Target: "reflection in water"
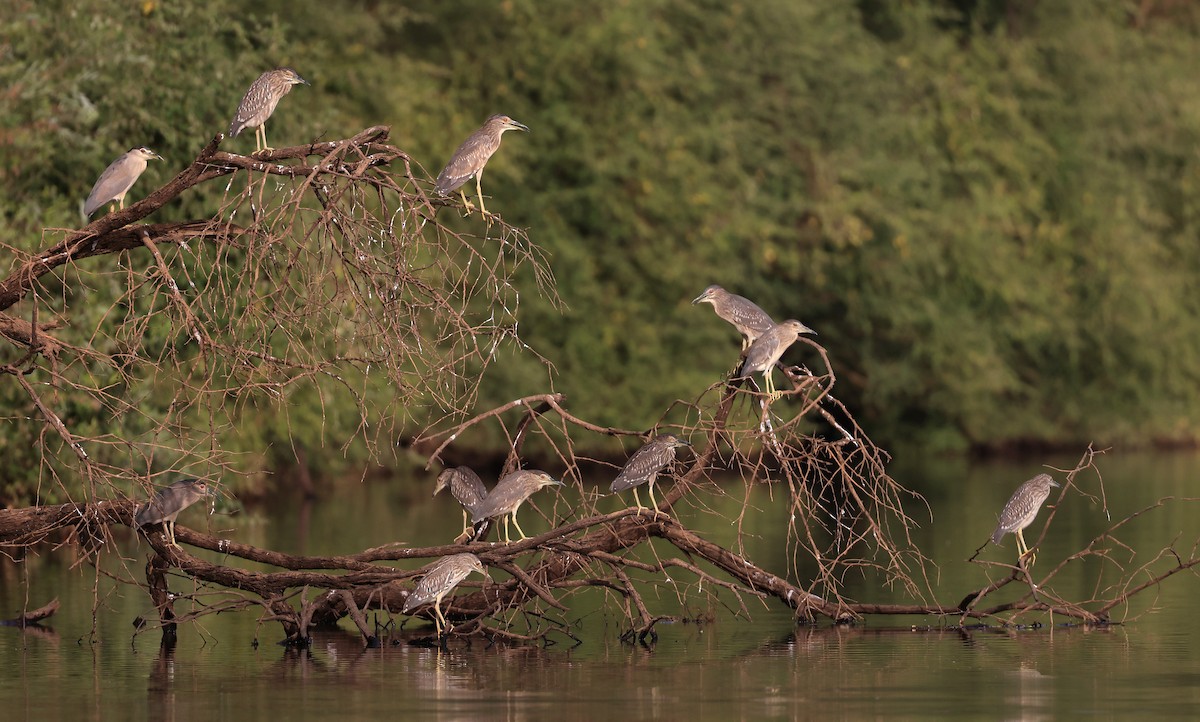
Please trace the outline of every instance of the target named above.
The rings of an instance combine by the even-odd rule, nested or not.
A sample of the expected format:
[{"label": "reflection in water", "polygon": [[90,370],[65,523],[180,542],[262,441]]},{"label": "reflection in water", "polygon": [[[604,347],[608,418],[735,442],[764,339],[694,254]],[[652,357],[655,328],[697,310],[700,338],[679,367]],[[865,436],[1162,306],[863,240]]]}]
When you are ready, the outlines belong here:
[{"label": "reflection in water", "polygon": [[1024,720],[1035,720],[1050,719],[1054,717],[1052,704],[1054,693],[1052,679],[1043,675],[1031,661],[1022,659],[1019,669],[1005,673],[1001,679],[1001,684],[1007,683],[1008,687],[1005,697],[1006,706],[1015,711],[1008,717]]},{"label": "reflection in water", "polygon": [[176,692],[174,688],[175,664],[174,658],[175,644],[164,643],[160,645],[158,653],[152,665],[147,687],[147,707],[151,719],[160,720],[171,722],[176,719],[175,710],[175,700]]},{"label": "reflection in water", "polygon": [[297,511],[296,534],[295,536],[296,554],[304,555],[308,553],[312,512],[314,504],[312,497],[305,496]]}]

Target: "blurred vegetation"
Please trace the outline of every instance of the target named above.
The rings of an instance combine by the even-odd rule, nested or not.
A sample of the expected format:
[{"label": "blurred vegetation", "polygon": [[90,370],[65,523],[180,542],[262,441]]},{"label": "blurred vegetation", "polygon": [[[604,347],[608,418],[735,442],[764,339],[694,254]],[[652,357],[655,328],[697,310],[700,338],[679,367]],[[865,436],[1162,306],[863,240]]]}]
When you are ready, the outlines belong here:
[{"label": "blurred vegetation", "polygon": [[[534,355],[508,351],[485,384],[480,408],[554,387],[577,414],[600,423],[637,428],[653,425],[673,399],[693,399],[735,364],[738,337],[708,309],[688,302],[711,282],[753,298],[778,319],[796,317],[818,330],[839,374],[839,395],[880,442],[952,451],[1077,443],[1192,443],[1198,438],[1200,370],[1200,161],[1200,13],[1195,2],[1123,4],[1094,0],[720,1],[649,0],[602,3],[472,0],[438,3],[321,2],[207,3],[0,0],[0,180],[0,242],[28,251],[46,245],[42,228],[77,227],[79,203],[104,165],[129,147],[146,144],[163,154],[129,195],[133,200],[167,179],[227,124],[245,88],[263,69],[289,64],[314,84],[291,93],[269,125],[272,144],[346,137],[371,124],[390,124],[393,139],[434,175],[464,136],[497,111],[530,125],[531,134],[509,134],[483,179],[490,206],[551,253],[565,313],[538,298],[531,278],[523,297],[522,339],[554,365],[551,374]],[[328,470],[362,459],[342,445],[358,422],[315,392],[295,394],[288,408],[247,409],[226,441],[264,469],[288,464],[293,444],[326,451]],[[33,431],[8,421],[0,436],[9,498],[27,497],[38,479],[22,477]],[[64,289],[72,320],[106,311],[120,288]],[[216,198],[199,193],[164,211],[162,220],[203,217]],[[0,405],[26,404],[11,384],[0,384]],[[69,423],[104,427],[82,404]],[[249,151],[249,136],[226,142],[229,149]],[[812,363],[799,345],[786,359]],[[474,217],[453,222],[465,230],[481,223]],[[20,356],[9,346],[0,363]]]}]

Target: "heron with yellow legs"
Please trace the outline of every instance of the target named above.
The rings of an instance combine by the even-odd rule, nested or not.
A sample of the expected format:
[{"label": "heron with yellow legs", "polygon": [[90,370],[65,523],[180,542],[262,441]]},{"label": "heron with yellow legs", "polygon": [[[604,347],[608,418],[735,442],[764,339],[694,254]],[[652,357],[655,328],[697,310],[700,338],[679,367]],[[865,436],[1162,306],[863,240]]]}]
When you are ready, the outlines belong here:
[{"label": "heron with yellow legs", "polygon": [[161,490],[146,504],[138,508],[133,519],[138,529],[155,524],[163,524],[164,536],[170,546],[179,547],[174,535],[175,521],[182,511],[196,502],[211,495],[212,491],[207,480],[196,478],[188,478],[176,482]]},{"label": "heron with yellow legs", "polygon": [[431,566],[406,599],[401,611],[404,614],[411,614],[421,607],[431,603],[434,605],[434,619],[438,638],[443,637],[443,630],[449,625],[440,608],[441,602],[462,581],[473,572],[479,573],[490,581],[491,577],[479,558],[475,554],[463,553],[442,557]]},{"label": "heron with yellow legs", "polygon": [[467,212],[473,211],[473,205],[468,201],[462,186],[473,177],[476,181],[476,188],[481,212],[485,217],[490,215],[485,206],[481,185],[481,179],[484,168],[491,157],[499,148],[504,133],[511,130],[529,131],[528,127],[503,114],[497,114],[492,116],[460,145],[438,176],[435,185],[435,192],[444,197],[458,189]]},{"label": "heron with yellow legs", "polygon": [[538,490],[548,486],[563,486],[563,482],[552,477],[548,473],[538,470],[517,470],[504,476],[482,502],[477,505],[473,513],[473,524],[478,525],[485,520],[502,518],[505,542],[510,542],[509,529],[510,518],[520,535],[521,540],[527,538],[517,521],[516,514],[521,505]]},{"label": "heron with yellow legs", "polygon": [[648,487],[653,511],[657,511],[658,503],[654,496],[654,484],[659,474],[669,465],[675,461],[678,448],[692,446],[689,442],[673,434],[660,434],[637,450],[627,462],[610,486],[611,493],[632,489],[639,512],[643,507],[638,496],[637,487],[643,485]]},{"label": "heron with yellow legs", "polygon": [[267,145],[265,125],[275,110],[280,100],[291,91],[292,87],[299,84],[310,85],[307,81],[291,68],[281,67],[263,73],[251,85],[240,102],[234,117],[229,127],[229,137],[235,137],[245,128],[255,128],[256,147],[255,154],[274,150]]},{"label": "heron with yellow legs", "polygon": [[149,160],[156,159],[161,160],[162,156],[145,147],[136,147],[119,156],[101,174],[93,186],[85,202],[83,211],[85,218],[89,218],[107,202],[115,205],[109,212],[124,208],[124,198],[133,185],[146,169]]},{"label": "heron with yellow legs", "polygon": [[772,371],[786,350],[803,334],[811,334],[816,333],[796,319],[789,319],[773,326],[751,343],[745,352],[744,359],[737,373],[736,378],[744,378],[756,373],[763,373],[765,391],[769,399],[775,401],[782,393],[775,390],[772,377]]},{"label": "heron with yellow legs", "polygon": [[1033,523],[1041,507],[1050,495],[1052,489],[1061,486],[1048,474],[1042,473],[1023,483],[1011,496],[1000,515],[997,526],[991,537],[992,543],[998,544],[1005,534],[1012,533],[1016,535],[1018,547],[1018,561],[1024,561],[1028,556],[1028,564],[1032,566],[1037,556],[1028,546],[1023,537],[1023,530]]}]

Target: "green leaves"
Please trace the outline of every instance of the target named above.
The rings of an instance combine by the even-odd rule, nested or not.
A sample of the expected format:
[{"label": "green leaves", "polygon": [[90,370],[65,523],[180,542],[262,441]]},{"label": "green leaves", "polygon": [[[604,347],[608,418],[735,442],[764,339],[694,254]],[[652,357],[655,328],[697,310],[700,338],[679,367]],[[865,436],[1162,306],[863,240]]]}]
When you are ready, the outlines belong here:
[{"label": "green leaves", "polygon": [[[670,0],[594,4],[475,0],[450,4],[268,3],[247,14],[238,3],[90,3],[27,4],[0,19],[6,62],[1,63],[0,158],[1,242],[26,252],[46,245],[41,229],[78,225],[77,206],[104,165],[129,146],[147,144],[167,157],[134,186],[131,201],[168,178],[226,123],[249,82],[265,68],[288,63],[314,84],[289,95],[269,124],[272,142],[346,136],[368,125],[391,124],[393,141],[411,153],[417,175],[434,176],[462,138],[492,113],[504,112],[531,126],[531,134],[507,137],[483,178],[489,205],[550,253],[565,311],[536,294],[533,277],[522,277],[521,338],[553,365],[552,382],[581,417],[623,427],[649,427],[675,399],[693,400],[736,363],[737,335],[690,299],[711,282],[752,298],[778,319],[797,317],[817,330],[837,366],[840,394],[881,439],[915,441],[950,449],[1032,442],[1186,439],[1195,437],[1199,343],[1200,169],[1194,149],[1200,136],[1200,44],[1187,23],[1135,23],[1103,3],[1037,5],[1002,14],[994,3],[687,2]],[[550,387],[548,367],[529,355],[505,349],[482,387],[481,407]],[[71,310],[90,329],[123,292],[107,278],[78,280],[95,306]],[[170,219],[206,217],[219,201],[199,192],[162,211]],[[306,392],[289,403],[338,403]],[[453,225],[484,235],[478,216]],[[799,345],[784,360],[812,363]]]}]

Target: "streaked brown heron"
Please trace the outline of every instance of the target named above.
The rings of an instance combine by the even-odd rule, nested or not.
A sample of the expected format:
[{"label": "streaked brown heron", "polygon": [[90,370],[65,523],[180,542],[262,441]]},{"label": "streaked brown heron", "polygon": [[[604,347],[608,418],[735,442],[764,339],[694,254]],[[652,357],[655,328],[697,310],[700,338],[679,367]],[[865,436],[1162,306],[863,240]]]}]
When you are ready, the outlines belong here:
[{"label": "streaked brown heron", "polygon": [[563,486],[563,482],[552,478],[548,473],[538,470],[517,470],[506,475],[475,509],[473,513],[473,523],[477,525],[484,520],[503,517],[505,542],[510,542],[508,523],[511,519],[522,539],[527,538],[517,521],[516,514],[522,503],[539,490],[547,486]]},{"label": "streaked brown heron", "polygon": [[796,319],[789,319],[773,326],[756,339],[746,350],[744,360],[737,374],[738,378],[748,377],[754,373],[763,373],[766,393],[773,400],[779,398],[780,392],[775,391],[772,376],[772,370],[783,354],[803,333],[816,333]]},{"label": "streaked brown heron", "polygon": [[278,103],[295,85],[302,84],[309,85],[308,81],[299,76],[293,69],[284,67],[265,72],[252,83],[242,99],[229,128],[229,137],[235,137],[245,128],[256,128],[256,153],[274,150],[267,145],[265,124],[274,111]]},{"label": "streaked brown heron", "polygon": [[434,603],[435,623],[438,638],[442,637],[444,627],[449,626],[440,609],[440,604],[444,597],[449,593],[472,572],[478,572],[490,581],[491,577],[478,557],[469,553],[463,553],[443,557],[430,566],[428,570],[405,601],[401,613],[410,614],[426,604]]},{"label": "streaked brown heron", "polygon": [[503,114],[497,114],[492,116],[460,145],[439,175],[435,184],[435,191],[442,196],[448,196],[454,189],[459,189],[465,207],[469,213],[473,208],[461,188],[474,175],[481,211],[485,216],[489,215],[485,206],[481,188],[481,178],[485,165],[500,146],[503,133],[510,130],[530,131],[528,127]]},{"label": "streaked brown heron", "polygon": [[210,495],[212,490],[206,480],[197,478],[188,478],[173,483],[160,491],[146,504],[138,509],[134,518],[135,524],[140,528],[148,525],[162,523],[164,530],[169,545],[179,547],[174,537],[174,527],[176,519],[182,511],[196,502]]},{"label": "streaked brown heron", "polygon": [[435,496],[444,489],[449,487],[451,494],[460,504],[463,508],[464,532],[469,529],[468,512],[473,512],[475,508],[486,496],[488,492],[480,477],[471,469],[465,466],[444,469],[437,478],[433,495]]},{"label": "streaked brown heron", "polygon": [[89,217],[105,204],[111,202],[117,205],[110,212],[124,207],[124,198],[135,182],[146,169],[149,160],[163,158],[147,147],[136,147],[119,156],[102,173],[95,183],[84,205],[84,216]]},{"label": "streaked brown heron", "polygon": [[1032,565],[1034,556],[1023,538],[1023,529],[1033,523],[1041,507],[1048,497],[1052,489],[1061,486],[1048,474],[1042,473],[1023,483],[1010,498],[1002,511],[996,528],[990,540],[997,545],[1006,533],[1015,533],[1018,543],[1019,561],[1028,555]]},{"label": "streaked brown heron", "polygon": [[653,510],[657,510],[658,504],[654,496],[654,484],[659,473],[675,461],[677,448],[691,446],[690,443],[673,434],[661,434],[645,444],[634,453],[610,486],[610,491],[615,492],[633,489],[636,503],[639,510],[643,508],[637,493],[637,487],[643,484],[648,485]]},{"label": "streaked brown heron", "polygon": [[774,320],[756,304],[745,297],[729,292],[722,287],[714,284],[709,286],[697,297],[693,300],[692,304],[708,303],[712,305],[717,316],[734,326],[742,336],[742,350],[744,351],[760,336],[776,324]]}]

